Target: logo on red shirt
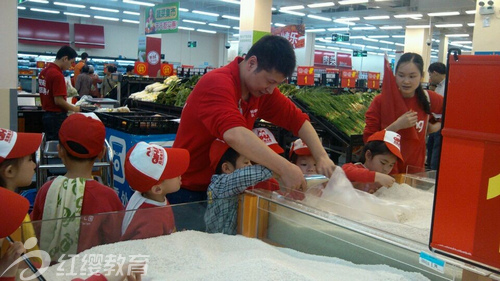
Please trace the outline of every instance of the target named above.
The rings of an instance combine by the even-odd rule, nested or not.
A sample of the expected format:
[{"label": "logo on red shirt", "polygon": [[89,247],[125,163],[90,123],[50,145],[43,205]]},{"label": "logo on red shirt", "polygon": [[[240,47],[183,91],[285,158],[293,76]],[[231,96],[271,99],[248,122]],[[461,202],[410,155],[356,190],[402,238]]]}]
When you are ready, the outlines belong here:
[{"label": "logo on red shirt", "polygon": [[9,130],[1,129],[0,130],[0,141],[4,141],[10,143],[12,139],[13,135],[13,132]]},{"label": "logo on red shirt", "polygon": [[148,146],[146,155],[152,159],[153,160],[151,160],[153,164],[158,164],[163,165],[164,157],[163,151],[155,147],[149,147]]}]

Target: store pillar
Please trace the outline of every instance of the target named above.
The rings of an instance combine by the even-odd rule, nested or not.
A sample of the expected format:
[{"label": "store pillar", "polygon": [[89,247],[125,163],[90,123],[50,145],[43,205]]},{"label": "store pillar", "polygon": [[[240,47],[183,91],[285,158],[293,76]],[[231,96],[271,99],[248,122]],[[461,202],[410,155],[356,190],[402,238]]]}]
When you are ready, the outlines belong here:
[{"label": "store pillar", "polygon": [[423,59],[424,63],[424,81],[428,81],[427,67],[429,66],[430,62],[430,56],[431,46],[426,43],[427,41],[432,39],[429,33],[429,28],[416,28],[418,29],[407,28],[405,35],[405,42],[404,51],[405,53],[410,52],[416,53],[421,55]]},{"label": "store pillar", "polygon": [[270,33],[271,29],[271,18],[272,14],[271,10],[272,6],[272,0],[242,0],[240,6],[240,32],[239,30],[240,37],[238,49],[238,55],[240,56],[248,51],[252,45],[262,37]]},{"label": "store pillar", "polygon": [[445,64],[447,63],[447,59],[446,57],[448,50],[449,40],[447,36],[444,35],[446,34],[441,34],[440,36],[439,49],[438,58],[438,62],[441,62]]}]

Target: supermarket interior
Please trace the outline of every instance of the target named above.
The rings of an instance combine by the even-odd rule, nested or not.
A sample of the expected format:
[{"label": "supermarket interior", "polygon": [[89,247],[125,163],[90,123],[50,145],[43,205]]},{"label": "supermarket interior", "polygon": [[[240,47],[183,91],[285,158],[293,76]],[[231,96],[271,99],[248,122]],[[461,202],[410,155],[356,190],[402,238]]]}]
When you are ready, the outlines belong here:
[{"label": "supermarket interior", "polygon": [[430,280],[500,281],[500,98],[495,81],[500,81],[500,3],[491,0],[200,0],[9,0],[2,3],[0,91],[0,281],[35,280]]}]

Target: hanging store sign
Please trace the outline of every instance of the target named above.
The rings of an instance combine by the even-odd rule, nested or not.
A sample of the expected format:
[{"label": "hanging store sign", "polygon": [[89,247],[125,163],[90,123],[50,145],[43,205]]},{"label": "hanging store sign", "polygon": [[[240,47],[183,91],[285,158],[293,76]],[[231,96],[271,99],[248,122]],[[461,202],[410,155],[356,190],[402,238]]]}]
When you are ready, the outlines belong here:
[{"label": "hanging store sign", "polygon": [[288,25],[283,27],[273,28],[272,27],[271,32],[273,35],[277,35],[286,38],[292,45],[294,49],[303,48],[305,47],[305,26],[306,25],[303,24],[299,25]]},{"label": "hanging store sign", "polygon": [[297,85],[302,86],[310,85],[314,85],[314,67],[308,66],[298,66],[297,69]]},{"label": "hanging store sign", "polygon": [[150,7],[146,9],[145,18],[145,34],[166,33],[174,33],[178,32],[179,12],[179,2],[175,2],[166,4],[156,5],[154,7]]},{"label": "hanging store sign", "polygon": [[143,76],[148,75],[148,63],[144,62],[135,62],[134,68],[134,72],[138,75],[139,75]]}]

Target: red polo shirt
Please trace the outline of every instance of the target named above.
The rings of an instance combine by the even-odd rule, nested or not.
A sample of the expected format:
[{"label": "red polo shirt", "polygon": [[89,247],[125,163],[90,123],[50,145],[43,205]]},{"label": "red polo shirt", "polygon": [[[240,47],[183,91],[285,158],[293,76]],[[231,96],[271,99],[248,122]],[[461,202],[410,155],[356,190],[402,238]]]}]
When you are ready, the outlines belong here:
[{"label": "red polo shirt", "polygon": [[43,110],[53,112],[63,112],[64,110],[60,107],[55,104],[54,97],[57,96],[63,96],[65,99],[67,95],[66,83],[62,71],[60,67],[53,63],[49,63],[47,67],[42,70],[39,75],[39,88],[40,98]]}]

